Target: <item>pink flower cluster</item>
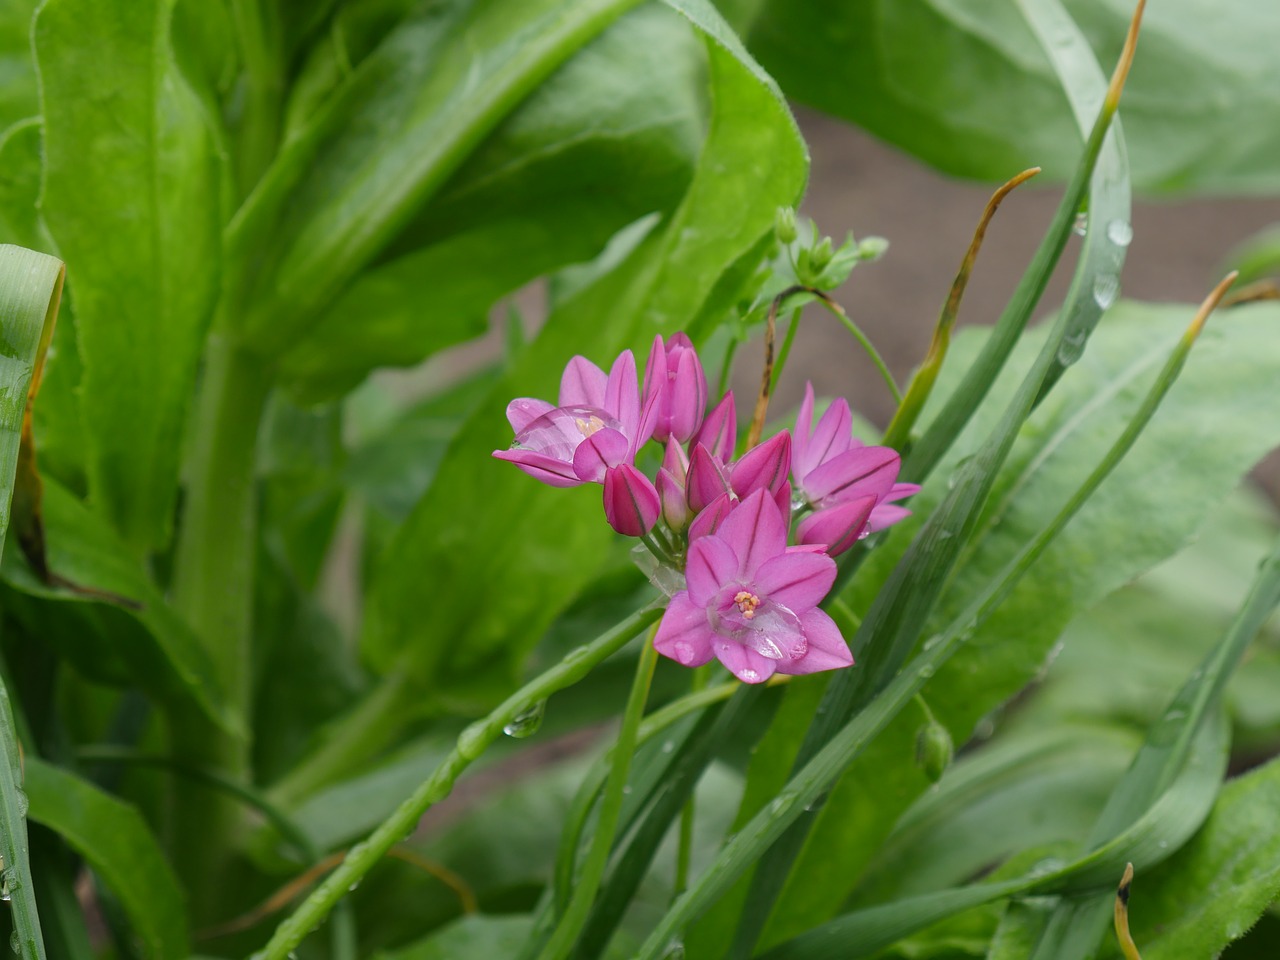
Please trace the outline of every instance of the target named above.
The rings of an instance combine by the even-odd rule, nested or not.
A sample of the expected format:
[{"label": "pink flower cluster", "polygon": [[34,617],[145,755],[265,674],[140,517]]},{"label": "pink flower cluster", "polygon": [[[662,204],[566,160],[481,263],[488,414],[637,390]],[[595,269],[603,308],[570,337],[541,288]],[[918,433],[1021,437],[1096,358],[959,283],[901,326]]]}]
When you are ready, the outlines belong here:
[{"label": "pink flower cluster", "polygon": [[[687,666],[700,666],[715,658],[745,683],[763,682],[775,673],[802,674],[851,665],[852,657],[834,622],[818,607],[835,581],[834,557],[860,539],[909,515],[897,502],[919,489],[896,481],[901,459],[891,448],[865,445],[852,435],[852,416],[846,400],[836,400],[814,424],[814,394],[808,385],[794,433],[784,430],[735,458],[736,412],[732,391],[708,412],[707,380],[694,346],[683,333],[655,339],[640,389],[633,353],[624,350],[607,373],[581,356],[572,358],[562,376],[558,406],[529,397],[512,400],[506,412],[516,436],[511,448],[493,453],[553,487],[602,483],[606,519],[619,533],[640,538],[686,578],[684,588],[674,593],[653,642],[660,653]],[[636,465],[637,452],[651,439],[663,445],[662,461],[652,482]],[[793,521],[795,545],[787,545]]]}]

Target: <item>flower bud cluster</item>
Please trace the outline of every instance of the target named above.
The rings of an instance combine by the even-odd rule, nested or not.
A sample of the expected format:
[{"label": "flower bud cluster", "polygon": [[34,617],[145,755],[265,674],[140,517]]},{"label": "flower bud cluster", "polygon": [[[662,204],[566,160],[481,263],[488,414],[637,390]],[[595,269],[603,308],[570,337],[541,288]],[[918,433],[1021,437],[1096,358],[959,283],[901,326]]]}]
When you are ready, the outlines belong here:
[{"label": "flower bud cluster", "polygon": [[[687,666],[697,666],[716,658],[745,682],[762,682],[775,673],[805,673],[852,664],[850,653],[831,619],[818,608],[835,579],[834,557],[864,537],[901,520],[910,512],[896,503],[919,488],[896,482],[901,459],[891,448],[865,445],[852,435],[852,417],[846,400],[835,400],[814,423],[814,394],[808,385],[794,433],[786,429],[736,457],[737,419],[732,391],[707,412],[708,388],[702,364],[689,338],[679,332],[666,340],[656,336],[640,388],[634,356],[625,350],[607,373],[583,357],[573,357],[562,376],[558,406],[529,397],[512,400],[506,412],[516,436],[511,448],[493,453],[553,487],[601,483],[606,520],[617,532],[642,539],[668,570],[683,574],[654,640],[659,652]],[[650,439],[663,446],[662,460],[653,481],[635,465],[637,453]]]}]

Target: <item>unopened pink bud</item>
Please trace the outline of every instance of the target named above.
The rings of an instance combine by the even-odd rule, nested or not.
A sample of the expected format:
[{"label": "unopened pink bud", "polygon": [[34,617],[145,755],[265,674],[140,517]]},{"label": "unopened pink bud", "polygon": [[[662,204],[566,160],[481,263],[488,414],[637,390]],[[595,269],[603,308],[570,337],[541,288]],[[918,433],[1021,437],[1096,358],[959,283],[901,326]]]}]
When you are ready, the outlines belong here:
[{"label": "unopened pink bud", "polygon": [[655,524],[661,512],[661,503],[655,486],[638,470],[626,462],[607,470],[604,477],[604,507],[607,520],[614,530],[626,536],[639,537],[649,532]]}]

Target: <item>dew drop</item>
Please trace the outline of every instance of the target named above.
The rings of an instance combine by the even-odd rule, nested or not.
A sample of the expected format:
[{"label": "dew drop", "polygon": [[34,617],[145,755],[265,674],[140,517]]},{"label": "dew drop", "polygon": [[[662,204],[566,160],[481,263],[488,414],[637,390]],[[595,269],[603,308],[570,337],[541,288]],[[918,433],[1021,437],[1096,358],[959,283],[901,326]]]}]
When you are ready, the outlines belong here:
[{"label": "dew drop", "polygon": [[1119,293],[1120,285],[1117,277],[1110,274],[1101,274],[1094,280],[1093,295],[1096,304],[1104,310],[1110,307],[1115,301]]},{"label": "dew drop", "polygon": [[758,682],[760,678],[759,673],[753,669],[747,668],[740,671],[738,675],[742,681],[750,683]]},{"label": "dew drop", "polygon": [[29,809],[29,799],[23,790],[19,789],[16,794],[17,808],[19,816],[26,817]]},{"label": "dew drop", "polygon": [[1087,232],[1089,219],[1087,212],[1081,212],[1077,213],[1073,226],[1073,232],[1080,236],[1084,236]]},{"label": "dew drop", "polygon": [[9,941],[12,952],[16,954],[21,954],[21,941],[17,931],[13,930]]},{"label": "dew drop", "polygon": [[667,947],[662,956],[662,960],[685,960],[686,954],[684,944],[678,940],[673,940]]},{"label": "dew drop", "polygon": [[921,678],[926,679],[933,677],[935,673],[935,666],[926,663],[921,665],[918,670],[918,674]]},{"label": "dew drop", "polygon": [[661,745],[661,752],[665,754],[670,754],[674,751],[675,745],[673,741],[667,740]]},{"label": "dew drop", "polygon": [[470,761],[476,760],[484,751],[486,744],[486,736],[483,727],[480,723],[475,723],[463,730],[457,739],[457,751],[464,758]]},{"label": "dew drop", "polygon": [[546,699],[536,702],[516,715],[504,726],[503,730],[506,735],[519,739],[531,737],[538,731],[544,718],[546,706]]},{"label": "dew drop", "polygon": [[1066,334],[1059,346],[1057,356],[1058,362],[1064,366],[1070,366],[1079,360],[1083,353],[1087,336],[1085,331],[1079,330]]},{"label": "dew drop", "polygon": [[1133,236],[1132,226],[1127,221],[1118,218],[1111,221],[1107,228],[1107,237],[1115,246],[1126,247],[1131,243]]}]

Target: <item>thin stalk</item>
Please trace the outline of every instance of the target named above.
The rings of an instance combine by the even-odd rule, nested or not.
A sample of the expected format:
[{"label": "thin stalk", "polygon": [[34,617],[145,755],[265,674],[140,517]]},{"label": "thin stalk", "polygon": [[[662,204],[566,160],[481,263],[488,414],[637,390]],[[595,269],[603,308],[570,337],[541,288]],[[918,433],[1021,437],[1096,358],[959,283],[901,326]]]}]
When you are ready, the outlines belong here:
[{"label": "thin stalk", "polygon": [[749,450],[758,443],[763,430],[771,394],[775,356],[774,351],[777,313],[781,304],[793,291],[787,290],[775,297],[771,303],[767,315],[764,339],[764,359],[762,369],[760,387],[746,439],[745,448]]},{"label": "thin stalk", "polygon": [[619,650],[639,632],[658,620],[663,611],[655,607],[638,611],[590,643],[569,653],[562,661],[522,687],[483,719],[470,725],[459,736],[455,748],[439,767],[363,842],[352,848],[335,871],[281,924],[263,950],[254,955],[255,960],[284,960],[347,892],[366,875],[390,848],[413,830],[425,811],[448,795],[460,774],[503,734],[503,729],[522,713],[553,694],[583,679],[594,667]]},{"label": "thin stalk", "polygon": [[[249,712],[252,687],[252,616],[256,530],[255,452],[258,430],[270,388],[269,374],[261,362],[236,347],[222,332],[210,336],[187,473],[187,496],[177,548],[173,586],[174,605],[206,647],[231,715],[242,721]],[[192,905],[215,905],[220,873],[238,812],[226,796],[184,779],[173,781],[171,839],[176,864]],[[171,715],[171,753],[195,766],[213,770],[233,780],[247,780],[250,766],[248,739],[229,735],[191,708]]]},{"label": "thin stalk", "polygon": [[963,296],[988,226],[1004,198],[1014,189],[1041,171],[1041,167],[1034,167],[1022,172],[1005,183],[995,191],[988,201],[949,292],[933,334],[925,359],[914,375],[906,393],[887,429],[881,442],[885,445],[901,451],[909,440],[911,431],[933,388],[949,347],[951,333],[954,327]]},{"label": "thin stalk", "polygon": [[716,396],[723,396],[726,391],[727,386],[732,369],[733,360],[739,343],[738,339],[731,339],[726,347],[718,378]]},{"label": "thin stalk", "polygon": [[277,150],[280,135],[283,82],[280,52],[279,33],[273,21],[267,21],[275,5],[262,3],[258,0],[231,0],[230,9],[245,74],[245,102],[236,158],[236,173],[240,196],[246,196],[270,164]]},{"label": "thin stalk", "polygon": [[1130,450],[1175,381],[1205,321],[1234,277],[1228,277],[1208,296],[1123,433],[1052,521],[1015,556],[960,615],[875,697],[855,715],[792,777],[781,794],[726,843],[716,861],[665,917],[637,955],[645,960],[656,960],[682,929],[721,896],[849,767],[868,743],[879,734],[1009,595],[1021,579]]},{"label": "thin stalk", "polygon": [[902,404],[902,394],[887,365],[868,337],[852,320],[840,305],[824,292],[810,287],[809,292],[813,293],[819,303],[839,319],[842,324],[863,348],[880,374],[897,405]]},{"label": "thin stalk", "polygon": [[590,850],[578,876],[569,905],[540,956],[544,960],[561,960],[569,956],[584,925],[604,873],[620,818],[631,763],[658,655],[651,638],[642,650],[612,756],[611,767],[594,832]]},{"label": "thin stalk", "polygon": [[772,375],[771,390],[775,389],[784,368],[796,336],[801,315],[801,308],[792,311],[782,346],[779,350]]}]

